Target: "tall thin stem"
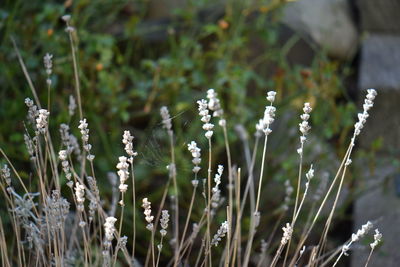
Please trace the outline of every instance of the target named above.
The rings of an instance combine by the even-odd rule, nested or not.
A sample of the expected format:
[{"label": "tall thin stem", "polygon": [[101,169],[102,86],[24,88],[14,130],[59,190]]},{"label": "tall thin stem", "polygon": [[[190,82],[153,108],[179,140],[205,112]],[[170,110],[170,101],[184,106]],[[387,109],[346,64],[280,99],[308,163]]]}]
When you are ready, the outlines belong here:
[{"label": "tall thin stem", "polygon": [[[211,250],[211,233],[210,229],[211,223],[211,177],[212,169],[211,171],[212,157],[212,149],[211,138],[208,138],[209,148],[208,167],[207,188],[207,224],[206,239],[205,256],[207,256],[207,252]],[[212,266],[211,263],[211,253],[209,253],[209,261],[210,267]]]},{"label": "tall thin stem", "polygon": [[321,205],[320,205],[318,210],[314,217],[314,218],[311,224],[303,238],[300,241],[298,245],[295,253],[289,265],[290,266],[294,266],[295,260],[300,249],[304,244],[315,224],[322,210],[325,205],[327,200],[330,195],[342,169],[347,159],[350,151],[351,143],[348,148],[336,174],[335,177],[332,182],[322,201]]},{"label": "tall thin stem", "polygon": [[369,263],[371,257],[374,250],[374,248],[372,248],[369,254],[368,258],[364,267],[367,267]]},{"label": "tall thin stem", "polygon": [[174,259],[175,257],[175,262],[176,264],[179,258],[179,206],[179,200],[177,182],[176,171],[175,152],[173,138],[173,133],[171,129],[169,132],[170,140],[171,160],[172,169],[173,167],[172,173],[172,177],[173,185],[175,193],[175,215],[174,232],[175,244],[174,249],[175,247],[175,252]]},{"label": "tall thin stem", "polygon": [[135,184],[135,180],[133,166],[133,162],[131,162],[131,167],[132,185],[132,190],[133,208],[133,226],[132,250],[132,257],[134,260],[135,252],[136,234],[136,197]]},{"label": "tall thin stem", "polygon": [[252,244],[254,238],[256,225],[255,224],[255,219],[257,215],[258,217],[259,201],[260,203],[261,192],[265,162],[266,152],[268,139],[268,135],[266,133],[265,138],[263,151],[261,168],[259,180],[257,197],[255,209],[252,215],[251,219],[249,237],[248,242],[246,247],[245,258],[243,264],[243,266],[248,266],[249,261],[251,252]]}]

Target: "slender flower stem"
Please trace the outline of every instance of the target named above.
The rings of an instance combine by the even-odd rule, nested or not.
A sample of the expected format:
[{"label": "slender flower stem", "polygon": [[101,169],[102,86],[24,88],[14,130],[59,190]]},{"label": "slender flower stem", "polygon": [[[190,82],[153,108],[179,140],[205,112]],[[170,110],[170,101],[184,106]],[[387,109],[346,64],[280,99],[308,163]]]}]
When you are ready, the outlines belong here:
[{"label": "slender flower stem", "polygon": [[[210,231],[211,223],[211,177],[212,169],[211,171],[212,157],[212,149],[211,138],[208,139],[209,147],[208,168],[207,187],[208,185],[207,192],[207,225],[205,255],[206,256],[207,256],[207,252],[211,250],[211,229]],[[211,253],[209,253],[209,267],[211,267]]]},{"label": "slender flower stem", "polygon": [[322,210],[325,205],[327,200],[330,195],[337,180],[338,179],[343,167],[344,167],[346,161],[347,161],[350,150],[351,144],[350,144],[348,148],[336,174],[334,179],[333,180],[322,201],[316,214],[315,215],[313,220],[311,224],[303,238],[302,238],[298,244],[298,247],[290,263],[289,262],[289,266],[294,266],[295,260],[300,249],[304,244],[312,230]]},{"label": "slender flower stem", "polygon": [[251,217],[250,230],[249,234],[249,238],[246,249],[244,263],[243,261],[243,266],[248,266],[250,258],[252,243],[254,238],[256,225],[255,224],[255,216],[256,218],[258,212],[261,194],[261,192],[265,162],[266,152],[268,140],[268,136],[266,133],[265,138],[263,151],[261,168],[259,180],[257,197],[256,204],[254,212]]},{"label": "slender flower stem", "polygon": [[131,168],[132,186],[132,190],[133,208],[133,226],[132,251],[132,257],[134,260],[135,254],[136,234],[136,195],[135,184],[135,180],[133,166],[133,161],[131,164]]},{"label": "slender flower stem", "polygon": [[[337,191],[333,206],[331,210],[327,221],[325,225],[322,237],[319,243],[319,250],[317,255],[318,255],[322,252],[326,239],[333,216],[341,191],[345,176],[348,164],[345,164],[344,167],[339,185],[338,191]],[[350,148],[346,161],[350,158],[354,145],[354,136],[350,145]]]},{"label": "slender flower stem", "polygon": [[[118,232],[118,236],[121,236],[123,220],[124,218],[124,205],[125,207],[124,200],[124,192],[122,192],[121,195],[121,204],[122,202],[121,211],[121,216],[119,226]],[[118,254],[118,249],[116,249],[116,251],[114,253],[113,266],[115,266]]]},{"label": "slender flower stem", "polygon": [[172,170],[172,177],[173,185],[175,193],[175,215],[174,230],[175,246],[174,244],[175,249],[175,253],[174,258],[175,258],[175,262],[176,264],[179,258],[179,206],[179,200],[177,182],[176,171],[175,152],[173,138],[173,132],[169,131],[170,140],[171,160],[171,167],[175,169]]},{"label": "slender flower stem", "polygon": [[367,267],[371,258],[372,254],[374,250],[374,248],[372,248],[370,252],[367,260],[364,267]]},{"label": "slender flower stem", "polygon": [[[83,118],[83,114],[81,101],[80,88],[80,84],[78,70],[77,60],[76,55],[76,51],[73,39],[72,33],[70,30],[68,34],[71,48],[71,52],[73,61],[74,77],[75,81],[75,86],[78,104],[79,113],[81,121]],[[67,27],[70,27],[69,22],[67,22]]]},{"label": "slender flower stem", "polygon": [[158,250],[157,260],[156,263],[156,267],[160,266],[159,265],[160,256],[163,244],[163,236],[161,236],[160,244]]},{"label": "slender flower stem", "polygon": [[152,257],[153,267],[155,267],[155,258],[154,243],[154,239],[156,228],[154,228],[152,232],[154,232],[151,235],[151,247]]},{"label": "slender flower stem", "polygon": [[[179,247],[179,252],[178,252],[179,254],[181,250],[183,245],[188,227],[190,221],[191,215],[193,209],[194,199],[195,199],[197,186],[195,186],[193,190],[193,191],[190,204],[188,213],[185,224]],[[195,180],[197,180],[197,172],[195,175]],[[179,264],[179,259],[178,262]]]}]

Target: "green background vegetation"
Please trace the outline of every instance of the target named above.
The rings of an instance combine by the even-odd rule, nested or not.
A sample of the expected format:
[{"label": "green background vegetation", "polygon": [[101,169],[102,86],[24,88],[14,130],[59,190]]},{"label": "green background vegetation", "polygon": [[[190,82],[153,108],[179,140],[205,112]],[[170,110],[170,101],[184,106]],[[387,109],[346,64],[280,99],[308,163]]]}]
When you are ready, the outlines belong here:
[{"label": "green background vegetation", "polygon": [[[278,208],[283,200],[283,181],[297,178],[298,121],[302,106],[305,101],[311,102],[314,109],[311,118],[312,132],[317,138],[307,144],[311,152],[316,145],[323,144],[322,151],[306,154],[306,164],[319,158],[318,169],[330,168],[329,154],[342,155],[354,123],[355,107],[346,93],[342,79],[350,73],[348,67],[326,57],[322,51],[315,51],[309,66],[288,61],[287,55],[299,40],[298,35],[284,40],[281,34],[280,14],[283,4],[259,1],[227,1],[226,6],[216,6],[210,1],[187,1],[185,6],[172,10],[169,19],[155,19],[151,17],[151,6],[148,1],[113,1],[109,0],[52,2],[48,1],[8,1],[0,6],[0,144],[26,180],[33,186],[36,180],[30,177],[30,165],[23,138],[26,110],[24,99],[32,96],[19,64],[10,37],[15,39],[42,102],[47,103],[46,75],[43,65],[43,56],[47,53],[54,54],[53,63],[50,128],[54,141],[59,144],[59,124],[68,122],[68,96],[74,93],[73,72],[69,41],[61,15],[72,14],[72,25],[77,29],[75,39],[77,44],[84,116],[88,119],[99,186],[107,208],[111,193],[105,173],[115,170],[119,155],[123,155],[122,132],[128,128],[135,136],[134,145],[139,154],[135,163],[139,199],[149,197],[156,207],[167,178],[166,166],[169,162],[167,136],[162,127],[158,109],[163,105],[169,106],[176,135],[178,182],[182,193],[191,190],[191,160],[186,144],[192,140],[198,142],[205,152],[206,148],[195,101],[205,97],[207,88],[215,88],[221,99],[226,115],[235,164],[244,165],[242,146],[233,129],[236,124],[244,125],[252,138],[255,128],[255,124],[263,114],[268,90],[277,90],[277,122],[273,129],[271,149],[268,155],[268,178],[282,193],[279,197],[263,196],[265,216],[270,208]],[[224,163],[225,155],[221,130],[216,130],[215,139],[216,158],[213,165]],[[77,115],[70,122],[71,131],[79,136]],[[180,194],[186,201],[180,201],[183,212],[191,194]],[[128,207],[126,225],[130,225],[130,212]],[[275,220],[272,211],[265,221]],[[195,216],[200,214],[202,207],[198,206]],[[139,236],[139,240],[147,237]]]}]

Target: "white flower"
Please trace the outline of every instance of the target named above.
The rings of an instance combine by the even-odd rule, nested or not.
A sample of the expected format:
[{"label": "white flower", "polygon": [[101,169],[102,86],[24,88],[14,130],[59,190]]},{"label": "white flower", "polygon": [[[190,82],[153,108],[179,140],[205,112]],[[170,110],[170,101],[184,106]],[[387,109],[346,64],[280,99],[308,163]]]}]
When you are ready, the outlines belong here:
[{"label": "white flower", "polygon": [[4,164],[3,168],[0,171],[0,176],[5,180],[7,185],[10,186],[11,186],[11,179],[10,170],[7,164]]},{"label": "white flower", "polygon": [[39,132],[43,134],[44,134],[48,125],[48,120],[47,122],[48,116],[51,114],[45,109],[40,109],[38,112],[38,116],[36,120],[36,126]]},{"label": "white flower", "polygon": [[312,110],[310,103],[306,102],[307,103],[304,103],[303,111],[305,114],[309,114]]},{"label": "white flower", "polygon": [[149,231],[152,231],[153,229],[153,224],[152,222],[154,218],[154,216],[151,216],[151,202],[148,201],[148,198],[144,198],[143,201],[142,207],[144,208],[144,213],[146,222],[148,223],[146,227]]},{"label": "white flower", "polygon": [[65,30],[67,33],[71,33],[75,31],[75,28],[71,26],[67,26]]},{"label": "white flower", "polygon": [[343,244],[342,251],[343,255],[347,256],[350,255],[346,252],[350,249],[350,244],[345,244],[344,246]]},{"label": "white flower", "polygon": [[214,179],[215,185],[212,189],[211,205],[213,208],[217,208],[220,202],[220,192],[219,186],[221,183],[221,177],[224,169],[222,165],[218,165],[218,169],[216,174],[215,175]]},{"label": "white flower", "polygon": [[59,158],[62,162],[63,161],[67,160],[67,151],[65,150],[60,150],[59,153]]},{"label": "white flower", "polygon": [[[216,117],[221,117],[223,114],[223,109],[221,108],[220,101],[217,96],[217,94],[214,89],[209,89],[207,92],[207,98],[209,99],[208,106],[208,110],[209,108],[212,112],[213,110],[213,116]],[[223,124],[225,123],[221,123]],[[222,126],[224,125],[220,125]]]},{"label": "white flower", "polygon": [[311,128],[308,121],[310,117],[309,113],[313,110],[312,109],[310,105],[310,103],[306,102],[304,105],[303,109],[304,115],[303,113],[300,117],[302,121],[299,125],[299,129],[302,134],[302,136],[300,139],[300,140],[302,144],[305,142],[306,138],[306,136]]},{"label": "white flower", "polygon": [[[272,104],[273,101],[270,101],[272,105],[266,106],[263,118],[259,120],[259,121],[256,125],[257,134],[258,134],[262,131],[265,135],[269,135],[272,131],[270,128],[271,124],[274,122],[276,109]],[[269,91],[268,94],[267,99],[274,100],[275,94],[277,94],[273,91]]]},{"label": "white flower", "polygon": [[190,142],[192,143],[188,144],[188,150],[191,152],[193,160],[192,161],[193,164],[195,165],[193,169],[191,170],[196,174],[197,174],[201,168],[200,169],[199,165],[201,162],[201,149],[197,147],[197,146],[196,142],[192,141]]},{"label": "white flower", "polygon": [[74,115],[75,111],[75,110],[77,107],[75,99],[73,95],[69,95],[69,103],[68,107],[69,115],[72,116]]},{"label": "white flower", "polygon": [[282,229],[284,233],[283,232],[283,236],[281,240],[281,244],[283,245],[287,244],[287,243],[291,238],[293,231],[293,230],[290,224],[288,223],[286,223],[286,227],[283,227]]},{"label": "white flower", "polygon": [[271,101],[271,105],[275,100],[276,92],[274,91],[269,91],[267,94],[267,99],[270,103]]},{"label": "white flower", "polygon": [[172,132],[172,126],[171,119],[168,108],[166,106],[162,106],[160,110],[160,114],[162,118],[163,127],[170,133],[171,130]]},{"label": "white flower", "polygon": [[70,180],[72,175],[70,172],[70,170],[69,163],[67,159],[68,155],[68,152],[65,150],[60,150],[59,153],[59,158],[61,161],[61,163],[62,167],[67,179]]},{"label": "white flower", "polygon": [[205,135],[207,139],[210,139],[212,137],[213,133],[212,129],[213,129],[214,126],[211,122],[210,124],[211,116],[210,114],[209,116],[208,103],[206,100],[202,99],[198,101],[197,102],[198,106],[199,114],[201,117],[202,115],[201,120],[204,124],[203,123],[203,128],[206,132]]},{"label": "white flower", "polygon": [[314,176],[314,172],[313,165],[311,165],[309,170],[306,174],[306,178],[309,180],[311,180]]},{"label": "white flower", "polygon": [[376,90],[374,89],[368,89],[367,91],[367,95],[364,101],[363,108],[363,112],[358,114],[358,122],[356,122],[354,126],[355,128],[354,134],[355,136],[359,135],[365,124],[367,119],[369,116],[368,112],[371,107],[373,107],[373,102],[377,94]]},{"label": "white flower", "polygon": [[114,225],[117,220],[115,217],[108,217],[107,216],[106,221],[104,224],[105,235],[105,239],[104,243],[107,249],[111,246],[111,242],[114,238],[114,233],[116,229],[115,229]]},{"label": "white flower", "polygon": [[377,228],[376,230],[375,228],[374,241],[374,242],[370,244],[371,248],[371,249],[375,249],[375,248],[381,240],[382,236],[382,235]]},{"label": "white flower", "polygon": [[358,230],[355,234],[353,233],[351,238],[352,242],[356,242],[357,241],[361,238],[365,236],[373,226],[373,225],[369,220],[366,224],[362,225],[361,229]]},{"label": "white flower", "polygon": [[72,16],[67,14],[65,15],[64,15],[61,17],[63,21],[68,22],[70,21],[71,17]]},{"label": "white flower", "polygon": [[47,75],[51,75],[52,71],[52,61],[53,55],[52,55],[48,53],[47,52],[43,59],[44,60],[44,64],[46,71]]},{"label": "white flower", "polygon": [[132,163],[132,158],[136,156],[137,156],[137,151],[136,153],[133,149],[133,144],[132,142],[134,138],[128,130],[124,131],[122,142],[125,146],[125,148],[124,148],[127,154],[131,157],[129,160],[130,163]]},{"label": "white flower", "polygon": [[82,212],[83,212],[84,208],[83,203],[84,205],[85,197],[85,187],[84,185],[79,183],[80,182],[76,182],[75,187],[75,193],[77,205],[77,209]]},{"label": "white flower", "polygon": [[217,232],[214,236],[211,242],[211,245],[217,246],[221,240],[226,234],[228,232],[229,226],[228,222],[226,221],[224,222],[223,222]]},{"label": "white flower", "polygon": [[129,173],[128,168],[129,170],[129,164],[127,161],[127,157],[123,156],[121,156],[120,158],[119,156],[119,161],[116,167],[118,170],[117,174],[118,174],[120,180],[120,184],[119,188],[120,192],[125,193],[127,190],[127,186],[125,183],[126,181],[129,177]]},{"label": "white flower", "polygon": [[168,228],[168,224],[170,215],[169,216],[168,210],[162,210],[162,215],[160,220],[160,224],[162,229],[160,230],[160,234],[163,236],[165,236],[167,232],[166,229]]},{"label": "white flower", "polygon": [[80,123],[78,127],[80,130],[81,136],[82,134],[82,139],[85,143],[88,142],[89,138],[89,129],[87,128],[88,126],[88,124],[85,117],[83,120],[80,120]]}]

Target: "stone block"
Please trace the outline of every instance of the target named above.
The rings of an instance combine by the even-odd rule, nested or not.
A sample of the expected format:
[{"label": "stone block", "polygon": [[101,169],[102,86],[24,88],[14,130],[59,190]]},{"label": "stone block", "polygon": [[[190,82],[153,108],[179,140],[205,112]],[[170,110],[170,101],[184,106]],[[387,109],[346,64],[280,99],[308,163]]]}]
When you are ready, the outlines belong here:
[{"label": "stone block", "polygon": [[[376,248],[368,265],[372,267],[376,266],[395,267],[399,266],[400,261],[399,244],[398,238],[400,234],[400,199],[396,192],[395,188],[394,169],[389,159],[374,171],[374,173],[368,172],[364,173],[365,179],[359,179],[358,184],[358,188],[364,188],[367,192],[363,194],[355,201],[354,208],[354,232],[369,220],[374,223],[374,229],[378,228],[383,235],[381,246]],[[362,246],[355,244],[354,249],[350,252],[351,258],[351,266],[364,266],[370,251],[369,243],[373,241],[373,230],[368,234],[370,242],[361,242]]]},{"label": "stone block", "polygon": [[359,69],[359,87],[363,89],[369,88],[386,89],[400,89],[400,36],[385,35],[379,34],[372,34],[367,36],[362,43],[361,52],[361,57]]},{"label": "stone block", "polygon": [[361,29],[365,31],[383,33],[392,33],[400,34],[400,1],[396,0],[357,0],[356,4],[359,12],[361,23]]}]

